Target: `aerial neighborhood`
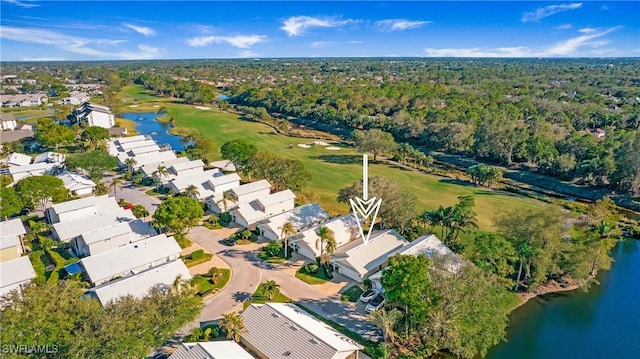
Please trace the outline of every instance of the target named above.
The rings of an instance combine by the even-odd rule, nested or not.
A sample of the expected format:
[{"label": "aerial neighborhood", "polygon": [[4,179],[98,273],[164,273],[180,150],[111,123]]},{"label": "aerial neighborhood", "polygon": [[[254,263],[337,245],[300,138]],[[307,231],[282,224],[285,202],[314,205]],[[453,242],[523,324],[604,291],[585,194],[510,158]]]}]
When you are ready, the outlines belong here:
[{"label": "aerial neighborhood", "polygon": [[[603,93],[603,114],[581,108],[584,102],[547,79],[564,76],[583,62],[551,64],[538,92],[557,92],[561,102],[544,97],[521,103],[525,90],[519,83],[474,85],[467,79],[485,76],[499,82],[486,68],[525,71],[539,63],[506,62],[498,67],[488,62],[335,59],[258,61],[250,60],[130,62],[99,64],[2,64],[0,125],[0,316],[2,353],[68,358],[303,359],[430,358],[443,354],[466,358],[484,357],[505,340],[511,311],[540,295],[597,285],[598,272],[611,269],[614,246],[638,235],[639,148],[637,108],[640,94],[630,87],[622,94]],[[597,62],[590,73],[593,81],[619,69]],[[549,124],[542,119],[552,111],[561,119]],[[620,77],[638,72],[615,61],[624,68]]]}]

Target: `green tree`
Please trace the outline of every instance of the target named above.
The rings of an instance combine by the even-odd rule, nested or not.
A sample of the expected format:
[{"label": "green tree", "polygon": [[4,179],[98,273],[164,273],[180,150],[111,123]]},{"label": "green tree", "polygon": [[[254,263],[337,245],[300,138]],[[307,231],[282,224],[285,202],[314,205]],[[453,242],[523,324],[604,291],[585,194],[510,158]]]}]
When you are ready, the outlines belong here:
[{"label": "green tree", "polygon": [[429,271],[430,261],[426,255],[422,254],[416,257],[411,255],[396,255],[390,258],[388,267],[383,271],[381,282],[389,303],[400,308],[404,314],[405,333],[408,334],[409,330],[422,328],[426,325],[430,309],[436,305],[438,300],[430,280]]},{"label": "green tree", "polygon": [[[551,276],[561,274],[563,270],[558,266],[562,249],[562,235],[564,231],[564,215],[555,207],[548,206],[536,208],[528,208],[513,212],[504,214],[496,220],[495,225],[499,233],[512,243],[519,261],[519,267],[516,279],[516,291],[523,279],[529,290],[544,282]],[[524,269],[524,278],[520,277]]]},{"label": "green tree", "polygon": [[513,264],[516,260],[516,253],[512,243],[498,233],[483,233],[478,235],[474,238],[473,245],[474,251],[471,257],[477,266],[495,274],[503,279],[514,273]]},{"label": "green tree", "polygon": [[637,130],[625,136],[620,146],[615,153],[615,161],[616,165],[615,170],[611,176],[613,181],[617,187],[625,191],[635,194],[640,194],[640,130]]},{"label": "green tree", "polygon": [[75,140],[75,133],[69,127],[58,124],[53,124],[50,119],[44,119],[44,121],[39,121],[35,127],[36,139],[45,146],[57,148],[61,145],[71,143]]},{"label": "green tree", "polygon": [[30,209],[39,208],[44,211],[50,202],[59,202],[67,199],[69,195],[69,191],[65,188],[62,180],[56,177],[49,175],[45,175],[41,176],[34,176],[21,179],[15,186],[16,193],[22,201],[22,202],[25,207]]},{"label": "green tree", "polygon": [[329,228],[325,226],[318,227],[317,233],[318,237],[316,241],[316,248],[320,249],[320,262],[326,266],[330,260],[330,254],[334,252],[336,247],[335,233]]},{"label": "green tree", "polygon": [[238,139],[226,142],[221,146],[220,151],[223,159],[227,159],[231,161],[235,166],[237,171],[241,171],[247,163],[251,157],[257,152],[256,146],[245,141],[241,139]]},{"label": "green tree", "polygon": [[97,196],[108,194],[109,190],[105,184],[101,182],[98,182],[95,187],[93,191],[93,194]]},{"label": "green tree", "polygon": [[182,196],[170,197],[161,203],[153,216],[155,225],[159,228],[163,229],[167,229],[173,233],[182,234],[192,227],[197,225],[204,215],[204,211],[200,203],[193,198]]},{"label": "green tree", "polygon": [[137,204],[132,209],[131,208],[132,212],[136,218],[145,218],[149,216],[149,212],[144,206]]},{"label": "green tree", "polygon": [[127,158],[124,163],[129,173],[133,173],[136,165],[137,165],[137,160],[134,158]]},{"label": "green tree", "polygon": [[216,206],[222,204],[222,208],[224,213],[228,212],[228,207],[229,203],[233,203],[234,198],[231,192],[229,191],[224,191],[222,197],[216,202]]},{"label": "green tree", "polygon": [[279,229],[281,230],[280,238],[282,239],[284,248],[284,257],[287,258],[287,249],[289,245],[289,242],[290,236],[296,233],[296,229],[290,221],[288,221],[282,225]]},{"label": "green tree", "polygon": [[11,187],[0,187],[0,217],[5,218],[18,214],[21,212],[24,206],[20,196],[16,193],[15,188]]},{"label": "green tree", "polygon": [[276,282],[272,280],[268,280],[262,284],[261,290],[261,294],[268,300],[273,300],[274,297],[280,293],[280,285],[276,283]]},{"label": "green tree", "polygon": [[294,191],[301,191],[311,177],[309,172],[305,169],[303,164],[300,160],[290,159],[282,159],[270,152],[256,152],[248,161],[245,167],[245,173],[269,180],[274,186],[276,191],[288,188]]},{"label": "green tree", "polygon": [[89,147],[93,150],[98,146],[99,142],[109,138],[109,132],[107,129],[97,126],[91,126],[84,129],[81,136],[81,139],[86,142],[89,143]]},{"label": "green tree", "polygon": [[384,343],[388,343],[390,340],[393,344],[395,337],[395,327],[399,320],[402,316],[402,312],[395,308],[388,311],[383,308],[368,315],[367,320],[371,322],[381,330],[383,334],[383,339]]},{"label": "green tree", "polygon": [[159,164],[157,168],[153,173],[153,178],[156,183],[156,189],[157,191],[162,180],[162,178],[168,178],[169,174],[167,167]]},{"label": "green tree", "polygon": [[94,181],[102,179],[105,171],[112,170],[118,167],[118,163],[116,158],[101,150],[95,150],[93,151],[83,152],[71,154],[67,156],[65,163],[68,169],[73,170],[81,169],[85,170]]},{"label": "green tree", "polygon": [[122,181],[120,178],[114,177],[109,183],[108,187],[110,192],[113,191],[114,196],[116,196],[119,188],[121,189],[122,187]]},{"label": "green tree", "polygon": [[243,317],[235,313],[228,313],[223,315],[223,317],[220,321],[220,327],[224,329],[227,335],[227,339],[232,339],[238,343],[242,334],[248,333],[248,331],[244,325]]},{"label": "green tree", "polygon": [[355,130],[352,135],[353,140],[356,148],[359,152],[371,152],[374,156],[374,162],[379,154],[388,153],[394,153],[398,145],[391,134],[378,129],[372,129],[364,131],[360,130]]},{"label": "green tree", "polygon": [[424,338],[426,346],[438,350],[445,349],[459,357],[465,358],[484,357],[489,348],[504,340],[508,321],[508,317],[512,304],[516,298],[503,287],[497,277],[472,265],[464,265],[454,272],[448,271],[445,263],[441,261],[435,261],[429,271],[429,276],[438,300],[438,304],[430,309],[427,314],[428,318]]},{"label": "green tree", "polygon": [[197,186],[196,186],[192,184],[185,189],[185,193],[187,196],[196,200],[198,200],[200,196],[200,193]]}]

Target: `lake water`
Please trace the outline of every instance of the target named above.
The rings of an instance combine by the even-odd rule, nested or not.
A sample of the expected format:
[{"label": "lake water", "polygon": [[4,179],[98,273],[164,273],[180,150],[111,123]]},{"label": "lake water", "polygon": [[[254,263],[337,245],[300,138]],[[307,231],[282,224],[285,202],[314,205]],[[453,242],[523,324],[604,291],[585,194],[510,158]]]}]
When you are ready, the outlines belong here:
[{"label": "lake water", "polygon": [[559,358],[613,358],[617,359],[632,358],[640,358],[640,241],[630,239],[618,243],[611,252],[616,261],[610,271],[602,272],[598,278],[601,284],[592,286],[588,293],[575,292],[551,294],[534,300],[512,312],[507,333],[507,342],[494,347],[488,354],[487,358],[495,359],[530,358],[554,359]]},{"label": "lake water", "polygon": [[154,140],[159,144],[170,144],[172,149],[180,151],[184,150],[185,144],[181,142],[182,137],[173,135],[168,132],[171,127],[168,123],[160,122],[155,119],[159,116],[163,116],[156,113],[124,113],[121,117],[135,122],[135,129],[142,135],[151,135]]}]

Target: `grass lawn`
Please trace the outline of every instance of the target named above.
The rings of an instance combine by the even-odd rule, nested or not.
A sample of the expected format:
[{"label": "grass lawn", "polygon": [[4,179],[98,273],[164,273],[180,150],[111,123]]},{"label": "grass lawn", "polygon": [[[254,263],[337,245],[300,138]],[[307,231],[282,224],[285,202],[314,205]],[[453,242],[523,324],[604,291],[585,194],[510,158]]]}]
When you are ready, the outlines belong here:
[{"label": "grass lawn", "polygon": [[[322,146],[314,146],[310,148],[301,148],[296,145],[313,142],[313,139],[294,138],[276,134],[268,125],[242,119],[237,115],[213,110],[199,110],[190,105],[168,102],[164,99],[142,93],[139,102],[148,101],[158,101],[157,105],[166,106],[169,115],[175,118],[177,126],[175,130],[182,134],[191,132],[198,133],[212,140],[217,146],[234,139],[243,139],[255,145],[260,151],[270,151],[282,157],[301,160],[312,176],[305,191],[317,194],[317,201],[333,215],[349,213],[349,204],[338,203],[336,199],[339,190],[362,178],[361,157],[353,149],[345,147],[338,151],[330,151]],[[369,168],[370,176],[381,175],[396,180],[405,191],[414,193],[418,199],[417,212],[435,209],[440,205],[449,206],[457,203],[457,196],[471,195],[475,197],[478,220],[481,229],[490,229],[494,218],[500,213],[519,210],[525,207],[540,206],[542,202],[511,193],[491,190],[484,188],[458,183],[456,180],[392,167],[386,164],[370,163]],[[140,91],[127,86],[124,96],[140,94]],[[222,159],[218,151],[209,154],[212,160]],[[294,148],[288,148],[291,143]]]},{"label": "grass lawn", "polygon": [[197,275],[193,277],[192,282],[196,285],[197,289],[197,295],[203,296],[213,291],[222,289],[228,282],[230,278],[231,274],[230,269],[216,268],[217,272],[216,277],[217,279],[214,284],[213,276],[209,274]]},{"label": "grass lawn", "polygon": [[316,273],[308,273],[303,265],[296,273],[295,277],[311,285],[323,284],[327,282],[330,278],[327,277],[323,269],[319,267]]},{"label": "grass lawn", "polygon": [[132,136],[132,135],[136,135],[138,133],[136,129],[135,128],[135,122],[133,121],[122,118],[116,118],[115,121],[116,127],[123,127],[127,129],[127,135]]},{"label": "grass lawn", "polygon": [[251,304],[260,304],[264,303],[268,301],[278,303],[289,303],[294,302],[290,298],[281,293],[275,294],[272,299],[269,300],[261,294],[263,289],[264,283],[261,283],[256,289],[250,300],[246,300],[243,304],[243,308],[245,309]]},{"label": "grass lawn", "polygon": [[359,298],[362,294],[364,292],[358,285],[354,285],[342,293],[342,297],[344,301],[355,302],[357,302]]}]

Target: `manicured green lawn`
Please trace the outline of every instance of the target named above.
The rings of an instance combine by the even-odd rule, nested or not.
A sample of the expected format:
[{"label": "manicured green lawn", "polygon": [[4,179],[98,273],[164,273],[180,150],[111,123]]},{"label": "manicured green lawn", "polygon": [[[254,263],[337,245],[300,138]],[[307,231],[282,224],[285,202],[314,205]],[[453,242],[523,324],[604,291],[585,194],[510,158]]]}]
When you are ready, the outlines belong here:
[{"label": "manicured green lawn", "polygon": [[[176,130],[183,134],[189,131],[200,134],[210,139],[218,146],[227,141],[240,138],[254,144],[262,151],[271,151],[279,156],[301,160],[312,177],[307,186],[306,190],[317,195],[319,203],[333,215],[344,214],[349,211],[349,205],[336,202],[336,196],[340,189],[361,178],[361,157],[352,148],[343,148],[337,151],[331,151],[322,146],[314,146],[310,148],[302,148],[296,145],[312,143],[313,139],[293,138],[276,134],[269,126],[251,121],[241,119],[235,114],[220,112],[216,109],[200,110],[191,105],[164,102],[159,104],[167,108],[169,116],[174,116],[177,125]],[[401,169],[378,163],[370,163],[369,170],[370,176],[381,175],[396,180],[404,191],[415,193],[418,198],[417,211],[432,210],[440,205],[449,206],[457,203],[457,196],[471,195],[475,197],[480,229],[490,229],[494,218],[500,213],[519,210],[525,207],[544,205],[541,202],[511,193],[495,191],[484,188],[457,183],[452,179]],[[218,151],[210,154],[212,160],[222,159]],[[136,94],[128,86],[127,93]],[[141,99],[151,101],[154,97]]]},{"label": "manicured green lawn", "polygon": [[251,304],[260,304],[264,303],[268,301],[278,303],[289,303],[294,302],[290,298],[285,295],[281,293],[278,293],[273,296],[271,300],[269,300],[264,296],[262,294],[264,283],[261,283],[256,289],[250,300],[246,300],[243,304],[243,308],[245,309]]},{"label": "manicured green lawn", "polygon": [[311,274],[307,273],[303,266],[296,272],[295,277],[307,283],[307,284],[314,285],[323,284],[327,282],[328,278],[327,279],[324,272],[320,267],[315,274]]},{"label": "manicured green lawn", "polygon": [[342,293],[342,297],[346,298],[350,302],[357,302],[359,298],[362,294],[364,292],[358,285],[354,285]]}]

